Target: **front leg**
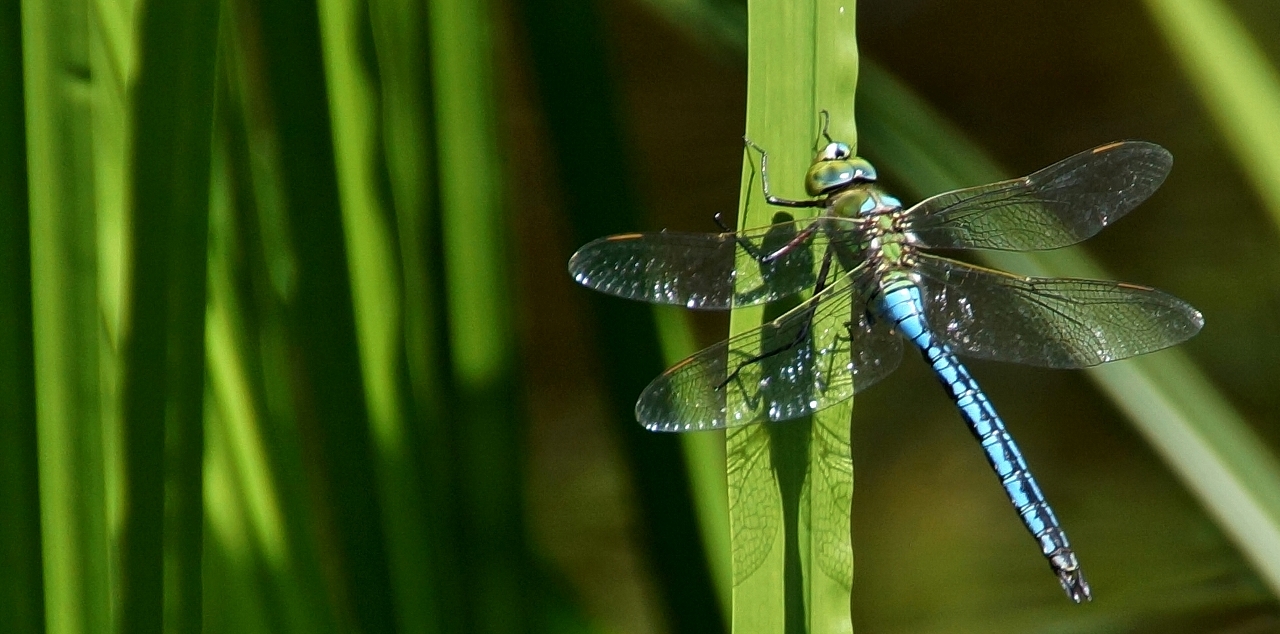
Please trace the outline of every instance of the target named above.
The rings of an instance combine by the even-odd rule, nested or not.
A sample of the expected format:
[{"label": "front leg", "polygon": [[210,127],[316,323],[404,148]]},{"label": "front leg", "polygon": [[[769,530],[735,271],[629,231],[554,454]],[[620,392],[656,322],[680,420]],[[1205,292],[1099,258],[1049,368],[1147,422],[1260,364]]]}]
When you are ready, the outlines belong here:
[{"label": "front leg", "polygon": [[767,203],[771,205],[796,208],[808,208],[821,207],[825,205],[825,201],[812,199],[808,200],[793,200],[781,198],[771,195],[767,170],[767,152],[748,138],[744,136],[744,141],[747,146],[759,152],[761,156],[760,170],[763,194]]}]

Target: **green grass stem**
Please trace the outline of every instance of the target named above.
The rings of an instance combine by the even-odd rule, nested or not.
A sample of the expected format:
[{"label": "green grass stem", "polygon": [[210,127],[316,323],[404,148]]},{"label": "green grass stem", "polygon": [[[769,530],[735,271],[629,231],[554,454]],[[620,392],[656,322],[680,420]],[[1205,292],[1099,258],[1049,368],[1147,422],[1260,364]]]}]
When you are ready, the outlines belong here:
[{"label": "green grass stem", "polygon": [[[736,428],[727,434],[730,521],[734,542],[734,631],[851,632],[850,597],[852,574],[852,549],[849,530],[852,484],[849,434],[852,404],[843,404],[816,414],[811,421],[785,423],[786,430],[808,424],[806,438],[787,442],[781,428]],[[789,199],[806,198],[801,179],[809,165],[820,129],[820,110],[829,113],[828,133],[856,148],[857,137],[853,108],[858,75],[854,4],[821,0],[813,3],[753,2],[748,5],[748,38],[747,137],[768,151],[771,193]],[[766,205],[760,191],[759,156],[749,152],[744,163],[739,226],[743,228],[771,225],[775,210]],[[771,308],[736,309],[731,319],[731,333],[740,333],[760,325]],[[817,467],[834,464],[834,470]]]},{"label": "green grass stem", "polygon": [[[306,486],[313,503],[312,532],[318,543],[317,549],[337,627],[387,632],[395,628],[396,611],[385,538],[383,504],[374,470],[368,466],[374,453],[370,415],[365,394],[337,171],[318,7],[308,2],[279,2],[260,6],[262,42],[262,74],[249,81],[265,79],[264,100],[279,151],[280,217],[285,243],[295,262],[293,284],[282,289],[282,321],[284,345],[279,388],[288,399],[306,470]],[[262,206],[263,215],[274,210]]]},{"label": "green grass stem", "polygon": [[106,511],[104,432],[100,394],[101,309],[99,305],[93,148],[91,61],[87,44],[90,7],[84,3],[31,1],[23,3],[24,82],[30,197],[32,301],[43,559],[46,625],[50,633],[71,634],[109,631],[111,608],[111,560]]},{"label": "green grass stem", "polygon": [[[402,266],[401,248],[420,250],[428,246],[416,240],[420,232],[411,230],[400,240],[396,217],[406,215],[421,216],[428,193],[418,185],[429,166],[423,156],[432,147],[425,131],[426,113],[421,97],[426,90],[424,71],[406,75],[404,65],[396,62],[425,54],[423,37],[426,26],[422,4],[384,2],[368,7],[339,2],[321,2],[320,9],[344,229],[366,395],[370,416],[373,457],[382,500],[398,627],[401,632],[439,632],[457,608],[447,609],[440,597],[443,570],[434,565],[440,552],[451,547],[438,526],[451,520],[450,505],[438,498],[429,507],[423,479],[441,460],[420,460],[421,419],[414,416],[430,409],[413,397],[442,390],[437,381],[416,390],[406,368],[438,364],[438,354],[414,345],[418,358],[403,343],[424,340],[419,320],[410,320],[430,286],[421,282],[407,288],[401,277],[420,277],[426,272]],[[380,77],[372,73],[359,54],[365,27],[371,27],[386,69]],[[369,25],[364,11],[383,18]],[[437,486],[447,481],[447,473],[436,473]],[[389,181],[395,195],[386,197],[383,187]],[[431,478],[424,478],[426,487],[433,486]],[[423,262],[420,252],[411,262]],[[397,108],[384,118],[386,108]],[[387,166],[401,168],[388,174]]]}]

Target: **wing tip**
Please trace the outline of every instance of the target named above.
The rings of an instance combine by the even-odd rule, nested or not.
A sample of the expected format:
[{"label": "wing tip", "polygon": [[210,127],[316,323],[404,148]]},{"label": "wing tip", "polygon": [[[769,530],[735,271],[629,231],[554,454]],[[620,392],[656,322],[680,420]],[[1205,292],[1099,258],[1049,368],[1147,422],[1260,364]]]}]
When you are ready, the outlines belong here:
[{"label": "wing tip", "polygon": [[1168,149],[1156,143],[1143,140],[1124,140],[1103,144],[1092,149],[1087,152],[1096,155],[1119,150],[1130,154],[1135,153],[1146,154],[1148,163],[1155,168],[1162,176],[1154,182],[1155,186],[1152,192],[1161,185],[1165,177],[1172,168],[1173,160],[1173,155]]}]

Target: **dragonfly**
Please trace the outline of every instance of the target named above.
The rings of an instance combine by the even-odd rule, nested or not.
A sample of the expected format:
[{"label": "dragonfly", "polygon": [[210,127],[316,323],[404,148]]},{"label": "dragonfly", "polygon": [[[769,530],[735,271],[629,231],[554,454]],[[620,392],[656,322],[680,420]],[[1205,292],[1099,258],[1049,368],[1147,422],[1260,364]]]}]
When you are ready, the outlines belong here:
[{"label": "dragonfly", "polygon": [[1060,248],[1083,241],[1124,216],[1159,189],[1172,167],[1172,154],[1157,144],[1141,141],[1112,142],[1077,154],[1024,177],[937,194],[908,208],[878,186],[876,168],[822,130],[826,143],[816,154],[805,176],[806,199],[785,199],[770,193],[767,152],[747,139],[747,146],[760,155],[760,180],[766,203],[781,209],[817,209],[813,218],[796,218],[781,210],[771,226],[715,233],[655,232],[612,235],[586,244],[569,259],[570,275],[585,287],[623,298],[703,310],[724,310],[808,296],[779,317],[698,352],[665,371],[640,394],[635,410],[638,421],[653,431],[696,431],[797,419],[837,404],[883,379],[899,365],[904,342],[920,351],[978,442],[1014,508],[1071,600],[1079,604],[1091,600],[1092,593],[1065,533],[1004,422],[959,357],[1068,369],[1089,367],[1170,347],[1193,337],[1204,325],[1203,315],[1185,301],[1154,288],[1115,281],[1020,276],[947,258],[934,252],[959,249],[1028,251]]}]

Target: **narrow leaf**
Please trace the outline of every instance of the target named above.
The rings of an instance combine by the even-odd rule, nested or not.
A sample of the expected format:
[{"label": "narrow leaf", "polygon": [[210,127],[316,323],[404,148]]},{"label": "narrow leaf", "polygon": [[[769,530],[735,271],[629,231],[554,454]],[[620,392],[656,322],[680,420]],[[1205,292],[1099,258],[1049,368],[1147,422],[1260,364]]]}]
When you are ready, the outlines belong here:
[{"label": "narrow leaf", "polygon": [[92,85],[87,42],[90,6],[85,3],[32,0],[23,3],[24,82],[30,194],[32,300],[42,535],[47,628],[51,633],[70,634],[111,631],[110,551],[107,530],[100,366],[101,308],[99,304],[94,176],[93,125],[89,95]]},{"label": "narrow leaf", "polygon": [[[732,429],[726,434],[734,576],[733,631],[851,632],[850,598],[853,560],[849,524],[852,489],[852,466],[849,443],[852,404],[843,404],[802,420]],[[771,194],[790,199],[806,198],[802,185],[823,120],[830,135],[857,148],[852,104],[858,78],[854,4],[822,1],[812,3],[756,2],[749,4],[747,137],[767,151]],[[775,210],[764,203],[757,154],[748,152],[744,166],[739,227],[744,228],[771,225]],[[735,310],[730,322],[734,335],[757,326],[785,308],[773,305],[764,308]]]}]

